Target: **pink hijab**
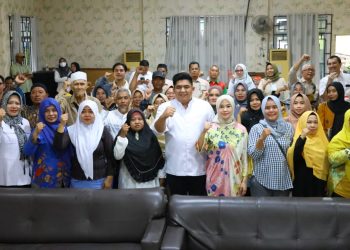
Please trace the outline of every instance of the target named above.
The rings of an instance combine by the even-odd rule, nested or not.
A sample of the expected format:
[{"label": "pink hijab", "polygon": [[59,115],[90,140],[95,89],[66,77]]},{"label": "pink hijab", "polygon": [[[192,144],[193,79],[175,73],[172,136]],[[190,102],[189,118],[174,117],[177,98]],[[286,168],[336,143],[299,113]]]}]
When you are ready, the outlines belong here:
[{"label": "pink hijab", "polygon": [[[295,93],[291,98],[290,107],[290,111],[289,115],[286,120],[292,124],[295,130],[299,117],[306,111],[312,111],[311,103],[310,102],[307,96],[301,93]],[[294,102],[297,97],[302,97],[304,101],[305,105],[304,111],[299,115],[296,111],[294,106]]]}]

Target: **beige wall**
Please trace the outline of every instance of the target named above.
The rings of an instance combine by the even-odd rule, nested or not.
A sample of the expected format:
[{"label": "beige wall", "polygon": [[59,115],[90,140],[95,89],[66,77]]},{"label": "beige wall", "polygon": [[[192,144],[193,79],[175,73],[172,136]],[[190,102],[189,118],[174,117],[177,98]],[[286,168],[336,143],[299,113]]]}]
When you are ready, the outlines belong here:
[{"label": "beige wall", "polygon": [[[122,55],[125,50],[139,50],[143,48],[145,58],[149,60],[152,70],[159,62],[164,62],[165,54],[165,17],[173,15],[245,15],[247,0],[146,0],[59,0],[0,0],[0,6],[1,21],[0,26],[0,73],[6,74],[9,70],[9,52],[8,23],[7,16],[12,13],[37,16],[38,18],[40,46],[39,51],[40,59],[39,63],[41,67],[47,64],[51,67],[56,66],[59,57],[66,57],[69,62],[76,61],[80,63],[82,67],[95,68],[93,67],[110,68],[114,62],[122,60]],[[258,56],[261,36],[255,34],[250,27],[251,18],[257,15],[265,15],[269,13],[271,17],[274,15],[291,13],[314,12],[324,14],[333,14],[333,44],[332,48],[334,52],[335,35],[341,35],[350,34],[349,18],[350,10],[350,0],[251,0],[247,29],[247,53],[246,63],[250,71],[262,71],[264,67],[264,62],[268,59]],[[267,41],[263,43],[267,50]]]}]

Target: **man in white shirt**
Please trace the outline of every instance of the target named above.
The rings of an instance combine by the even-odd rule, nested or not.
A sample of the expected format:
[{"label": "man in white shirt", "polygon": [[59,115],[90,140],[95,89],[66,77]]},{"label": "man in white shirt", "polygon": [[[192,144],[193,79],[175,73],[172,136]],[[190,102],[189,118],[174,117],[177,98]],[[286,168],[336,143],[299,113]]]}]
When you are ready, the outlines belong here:
[{"label": "man in white shirt", "polygon": [[131,74],[130,79],[130,91],[133,92],[136,88],[141,90],[145,93],[148,88],[152,88],[151,84],[152,78],[152,72],[149,71],[149,63],[147,60],[144,60],[140,61],[139,65],[136,69],[136,71]]},{"label": "man in white shirt", "polygon": [[[313,81],[313,79],[315,75],[315,70],[314,66],[308,63],[305,62],[307,62],[311,60],[311,58],[308,54],[304,54],[291,68],[289,72],[289,79],[288,83],[290,89],[293,84],[300,82],[305,88],[305,95],[309,98],[310,102],[316,101],[318,94],[316,87],[316,86]],[[302,66],[301,71],[301,78],[298,78],[297,75],[298,72],[300,67],[303,63],[306,63]]]},{"label": "man in white shirt", "polygon": [[209,82],[199,77],[200,73],[200,66],[198,62],[197,62],[194,61],[189,64],[189,72],[191,76],[193,83],[194,90],[193,93],[193,97],[201,98],[202,99],[206,99],[207,97],[208,92],[210,85],[209,87]]},{"label": "man in white shirt", "polygon": [[350,93],[349,94],[350,88],[350,74],[344,74],[341,70],[341,59],[337,56],[333,55],[328,58],[327,62],[327,66],[330,74],[324,77],[320,80],[319,89],[319,94],[324,100],[326,97],[326,91],[327,86],[333,82],[341,82],[344,88],[345,92],[345,96],[348,96]]},{"label": "man in white shirt", "polygon": [[115,97],[115,101],[117,105],[117,110],[109,111],[104,121],[104,124],[109,131],[113,138],[114,138],[118,135],[119,131],[124,123],[126,122],[126,117],[129,110],[129,108],[131,100],[131,94],[129,90],[125,88],[121,88],[116,91]]},{"label": "man in white shirt", "polygon": [[[121,128],[126,121],[127,115],[127,114],[129,110],[131,99],[131,94],[129,89],[125,88],[120,88],[116,91],[115,96],[115,101],[117,106],[118,106],[117,110],[109,111],[105,119],[104,120],[104,124],[107,129],[115,140]],[[113,180],[113,188],[118,188],[119,170],[119,162],[117,168],[116,166],[116,171]]]},{"label": "man in white shirt", "polygon": [[175,75],[173,78],[174,89],[176,98],[159,106],[155,120],[151,128],[157,133],[165,133],[165,155],[166,159],[165,170],[167,174],[166,178],[169,188],[171,194],[194,195],[206,195],[205,182],[206,184],[206,173],[205,166],[206,158],[205,154],[197,152],[195,145],[204,127],[205,122],[211,121],[214,116],[213,110],[208,102],[197,98],[192,97],[194,88],[191,76],[188,73],[182,72]]}]

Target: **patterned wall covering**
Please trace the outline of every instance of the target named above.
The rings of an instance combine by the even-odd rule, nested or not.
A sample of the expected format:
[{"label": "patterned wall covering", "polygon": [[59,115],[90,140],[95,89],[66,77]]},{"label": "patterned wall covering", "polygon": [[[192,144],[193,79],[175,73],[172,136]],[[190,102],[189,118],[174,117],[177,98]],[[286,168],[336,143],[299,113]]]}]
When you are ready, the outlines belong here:
[{"label": "patterned wall covering", "polygon": [[9,74],[11,62],[10,64],[10,50],[9,25],[9,21],[8,16],[12,14],[17,14],[27,16],[34,16],[35,10],[35,0],[1,0],[0,3],[0,74],[4,76],[8,76]]},{"label": "patterned wall covering", "polygon": [[[165,17],[173,15],[245,15],[247,0],[142,0],[101,0],[97,1],[91,0],[0,0],[0,7],[1,20],[0,25],[0,74],[9,71],[8,13],[38,16],[40,46],[39,53],[40,57],[39,66],[47,64],[51,67],[56,66],[59,57],[64,56],[70,61],[78,61],[84,67],[111,67],[114,62],[122,59],[123,52],[128,49],[137,50],[144,48],[145,58],[149,59],[152,69],[159,63],[164,61],[166,44],[165,37]],[[263,71],[266,57],[259,57],[259,47],[263,44],[264,49],[267,50],[267,41],[261,42],[261,36],[256,34],[250,27],[252,17],[263,14],[274,15],[292,13],[313,12],[325,14],[334,14],[333,21],[333,42],[336,35],[350,34],[349,18],[350,10],[350,0],[251,0],[251,4],[247,26],[247,44],[246,63],[250,71]]]}]

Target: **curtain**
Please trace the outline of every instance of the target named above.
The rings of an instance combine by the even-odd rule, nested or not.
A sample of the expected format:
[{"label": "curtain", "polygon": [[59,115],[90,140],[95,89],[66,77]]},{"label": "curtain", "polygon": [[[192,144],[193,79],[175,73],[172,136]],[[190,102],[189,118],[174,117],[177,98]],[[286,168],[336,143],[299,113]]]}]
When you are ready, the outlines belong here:
[{"label": "curtain", "polygon": [[12,61],[15,62],[15,57],[16,53],[20,52],[24,52],[22,51],[21,38],[21,16],[17,15],[13,15],[11,16],[12,24],[12,33],[13,39],[11,55],[12,53]]},{"label": "curtain", "polygon": [[37,24],[37,20],[34,16],[30,18],[31,22],[31,33],[32,31],[31,38],[31,60],[31,68],[32,72],[34,72],[38,70],[38,37]]},{"label": "curtain", "polygon": [[188,72],[188,66],[191,61],[200,61],[199,55],[200,53],[200,43],[199,45],[201,39],[200,34],[200,17],[178,16],[180,17],[170,17],[170,30],[169,34],[165,60],[168,67],[169,74],[168,72],[169,77],[171,77],[175,74],[179,72],[184,71]]},{"label": "curtain", "polygon": [[[220,79],[226,82],[228,81],[228,71],[231,71],[236,63],[245,63],[245,44],[244,21],[244,16],[210,16],[202,18],[194,16],[188,17],[179,16],[177,17],[170,17],[170,29],[166,53],[166,62],[168,66],[169,76],[170,77],[179,72],[184,71],[188,71],[188,66],[191,61],[199,61],[201,68],[205,75],[204,78],[207,77],[210,66],[214,64],[218,65],[220,69]],[[200,24],[201,20],[205,22]],[[202,25],[202,32],[200,26]]]},{"label": "curtain", "polygon": [[304,54],[309,54],[311,57],[311,61],[306,63],[312,63],[315,67],[315,72],[314,83],[318,83],[320,78],[318,73],[320,68],[319,65],[319,52],[318,23],[318,14],[292,14],[287,16],[287,22],[288,26],[287,30],[288,42],[288,46],[291,57],[291,62],[294,63]]},{"label": "curtain", "polygon": [[233,69],[236,64],[241,63],[245,64],[245,47],[244,16],[216,16],[210,17],[205,17],[204,27],[205,25],[204,36],[204,48],[202,51],[203,55],[201,63],[203,72],[207,74],[211,65],[215,64],[219,66],[220,72],[220,80],[228,83],[228,75]]}]

